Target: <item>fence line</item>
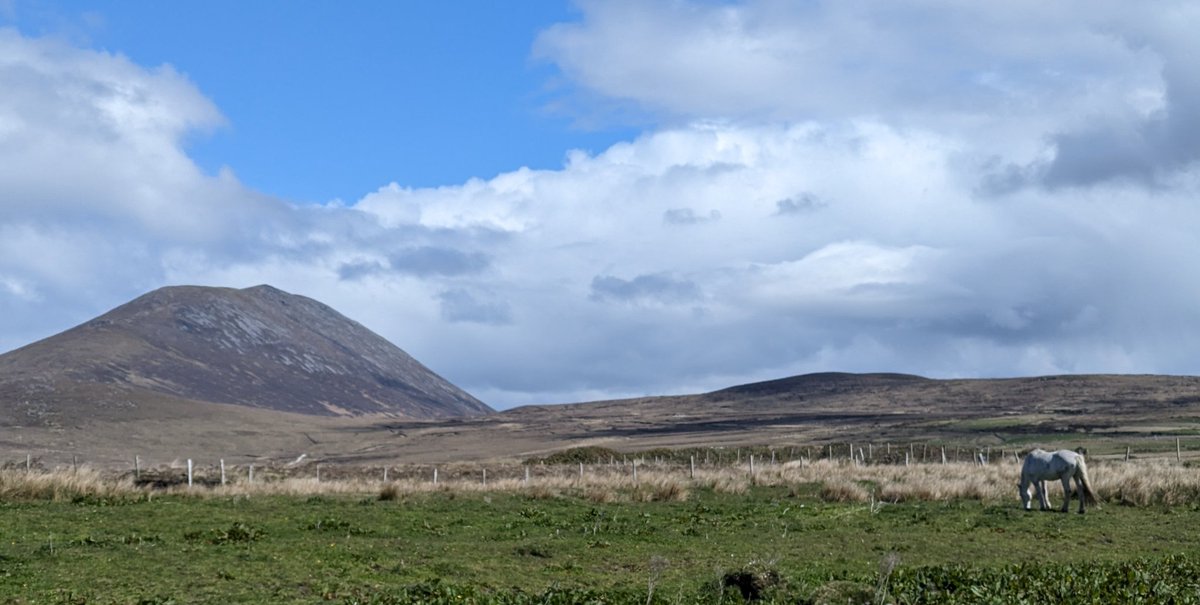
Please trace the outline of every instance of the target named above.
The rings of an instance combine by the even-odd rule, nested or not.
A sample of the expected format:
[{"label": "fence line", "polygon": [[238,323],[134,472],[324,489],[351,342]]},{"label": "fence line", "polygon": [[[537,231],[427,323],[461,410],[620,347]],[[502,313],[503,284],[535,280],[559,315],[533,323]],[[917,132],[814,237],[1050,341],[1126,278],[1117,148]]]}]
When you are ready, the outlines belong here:
[{"label": "fence line", "polygon": [[[229,464],[222,457],[206,466],[189,457],[183,469],[169,464],[152,467],[139,453],[129,456],[133,464],[125,473],[141,486],[211,486],[309,478],[318,482],[354,480],[395,481],[426,481],[436,486],[446,483],[474,482],[482,486],[511,479],[530,485],[543,478],[574,478],[580,482],[622,473],[636,484],[648,473],[677,473],[692,480],[713,469],[740,469],[749,479],[768,467],[828,460],[843,462],[855,466],[904,466],[963,463],[979,466],[1019,463],[1022,450],[999,447],[995,456],[991,446],[967,448],[939,443],[885,441],[881,443],[829,443],[817,446],[703,447],[651,450],[644,453],[622,453],[619,465],[615,453],[600,450],[596,455],[566,463],[550,458],[519,463],[491,462],[385,465],[343,465],[312,459],[299,463],[260,466]],[[1138,458],[1172,459],[1169,447],[1149,448],[1139,455],[1127,444],[1123,454],[1110,454],[1105,459],[1128,462]],[[5,463],[2,468],[22,468],[27,473],[49,470],[45,459],[26,453],[23,463]],[[1173,462],[1182,465],[1186,454],[1197,455],[1198,443],[1184,444],[1181,438],[1175,438]],[[89,465],[85,455],[69,454],[69,467],[74,474]],[[567,449],[558,454],[569,455],[575,450]],[[54,468],[65,468],[67,458]]]}]

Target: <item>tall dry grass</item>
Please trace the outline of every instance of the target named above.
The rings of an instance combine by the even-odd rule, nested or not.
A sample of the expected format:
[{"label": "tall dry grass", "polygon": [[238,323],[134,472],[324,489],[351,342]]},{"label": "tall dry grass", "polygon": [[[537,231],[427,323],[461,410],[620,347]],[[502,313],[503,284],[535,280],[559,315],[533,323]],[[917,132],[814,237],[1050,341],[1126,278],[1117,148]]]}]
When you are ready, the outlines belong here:
[{"label": "tall dry grass", "polygon": [[769,467],[754,479],[761,484],[780,485],[819,484],[822,498],[831,501],[865,502],[871,500],[894,502],[955,500],[962,499],[993,501],[1016,497],[1016,486],[1020,468],[1008,461],[982,466],[966,463],[901,465],[857,465],[848,461],[819,460],[814,462],[791,462],[775,467]]},{"label": "tall dry grass", "polygon": [[[684,501],[698,488],[729,494],[743,494],[755,486],[787,487],[796,493],[812,493],[829,502],[895,502],[969,500],[993,503],[1017,502],[1018,465],[1012,460],[980,466],[968,463],[896,465],[863,465],[844,460],[799,461],[759,466],[752,475],[747,466],[696,468],[694,478],[686,466],[662,465],[639,467],[636,481],[629,466],[589,465],[581,477],[576,466],[548,466],[532,469],[526,482],[523,465],[489,465],[485,484],[481,465],[461,465],[445,473],[434,483],[428,469],[396,473],[397,478],[384,482],[380,473],[344,469],[323,473],[323,477],[260,473],[252,483],[246,474],[232,474],[224,486],[207,479],[205,485],[156,484],[136,485],[128,474],[114,475],[87,468],[28,472],[18,469],[0,469],[0,500],[65,500],[151,497],[156,494],[173,494],[191,497],[361,495],[390,499],[436,493],[520,493],[532,498],[580,497],[596,502],[649,501]],[[1161,460],[1141,461],[1093,461],[1089,466],[1093,488],[1105,502],[1137,506],[1200,503],[1200,470]],[[1062,494],[1057,482],[1048,482],[1051,498],[1059,502]]]},{"label": "tall dry grass", "polygon": [[135,487],[130,480],[106,475],[98,471],[86,467],[71,471],[27,472],[23,470],[7,469],[0,470],[0,501],[44,500],[55,501],[71,501],[90,498],[95,499],[109,499],[126,497],[144,492]]},{"label": "tall dry grass", "polygon": [[1102,499],[1108,502],[1137,506],[1158,505],[1173,506],[1200,502],[1200,469],[1173,464],[1162,459],[1133,463],[1117,462],[1101,466],[1089,465],[1089,473],[1095,490]]}]

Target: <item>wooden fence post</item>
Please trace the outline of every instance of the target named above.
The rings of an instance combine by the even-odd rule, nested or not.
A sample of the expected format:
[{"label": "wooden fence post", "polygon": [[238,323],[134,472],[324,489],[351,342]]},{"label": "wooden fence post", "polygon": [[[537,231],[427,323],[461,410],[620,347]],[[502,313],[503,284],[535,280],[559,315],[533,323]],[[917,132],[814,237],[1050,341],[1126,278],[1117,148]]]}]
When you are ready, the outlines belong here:
[{"label": "wooden fence post", "polygon": [[188,486],[191,487],[193,486],[193,459],[187,459],[187,474]]},{"label": "wooden fence post", "polygon": [[135,480],[140,480],[140,457],[136,455],[134,457],[135,469],[134,467],[135,475]]},{"label": "wooden fence post", "polygon": [[749,468],[750,474],[752,477],[755,473],[754,456],[751,454],[749,457]]},{"label": "wooden fence post", "polygon": [[31,454],[27,454],[26,459],[26,472],[27,474],[31,472]]},{"label": "wooden fence post", "polygon": [[941,448],[941,455],[942,463],[944,466],[947,462],[945,447],[943,445]]},{"label": "wooden fence post", "polygon": [[72,454],[72,471],[73,473],[77,473],[78,466],[77,455]]},{"label": "wooden fence post", "polygon": [[433,485],[437,486],[438,482],[438,468],[434,466],[433,471]]},{"label": "wooden fence post", "polygon": [[487,483],[487,473],[486,468],[482,468],[482,484],[486,489]]},{"label": "wooden fence post", "polygon": [[690,458],[690,471],[689,478],[694,480],[695,476],[695,457],[693,454]]},{"label": "wooden fence post", "polygon": [[1176,446],[1177,462],[1181,461],[1181,442],[1180,438],[1176,438]]},{"label": "wooden fence post", "polygon": [[226,472],[224,460],[220,458],[219,462],[220,468],[220,478],[222,486],[226,485]]},{"label": "wooden fence post", "polygon": [[383,482],[388,482],[388,473],[389,469],[386,465],[383,469]]},{"label": "wooden fence post", "polygon": [[248,483],[252,484],[254,481],[254,464],[250,462],[248,469]]},{"label": "wooden fence post", "polygon": [[525,470],[525,474],[524,481],[525,485],[528,485],[530,481],[530,469],[528,465],[525,465],[524,470]]},{"label": "wooden fence post", "polygon": [[579,462],[579,477],[580,481],[582,481],[584,477],[584,467],[583,462]]},{"label": "wooden fence post", "polygon": [[1124,461],[1127,462],[1130,460],[1131,450],[1132,449],[1128,446],[1127,446],[1125,454]]},{"label": "wooden fence post", "polygon": [[635,457],[632,464],[632,474],[634,483],[637,483],[638,479],[637,472],[637,460]]}]

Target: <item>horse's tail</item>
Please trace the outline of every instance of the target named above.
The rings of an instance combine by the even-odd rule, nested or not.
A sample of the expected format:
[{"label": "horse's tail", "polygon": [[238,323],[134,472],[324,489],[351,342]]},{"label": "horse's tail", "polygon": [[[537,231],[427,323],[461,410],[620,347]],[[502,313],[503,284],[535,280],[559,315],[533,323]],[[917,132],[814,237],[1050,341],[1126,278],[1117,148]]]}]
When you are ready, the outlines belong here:
[{"label": "horse's tail", "polygon": [[1082,486],[1083,493],[1081,497],[1086,499],[1089,504],[1099,506],[1100,502],[1100,498],[1092,487],[1087,471],[1087,467],[1083,456],[1082,455],[1077,458],[1078,465],[1077,470],[1079,482]]}]

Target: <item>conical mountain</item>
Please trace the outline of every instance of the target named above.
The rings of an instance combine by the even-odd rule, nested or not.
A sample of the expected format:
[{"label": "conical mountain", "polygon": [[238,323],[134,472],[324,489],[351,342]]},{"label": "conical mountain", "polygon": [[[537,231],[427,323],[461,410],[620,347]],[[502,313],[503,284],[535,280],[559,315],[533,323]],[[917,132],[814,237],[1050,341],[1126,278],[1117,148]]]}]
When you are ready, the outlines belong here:
[{"label": "conical mountain", "polygon": [[244,289],[186,286],[166,287],[149,293],[77,327],[0,356],[0,402],[8,401],[10,419],[22,424],[99,415],[117,420],[123,407],[136,420],[136,407],[167,401],[193,401],[228,404],[311,415],[344,416],[379,414],[418,419],[474,415],[492,412],[489,407],[441,377],[390,342],[320,302],[263,285]]}]

